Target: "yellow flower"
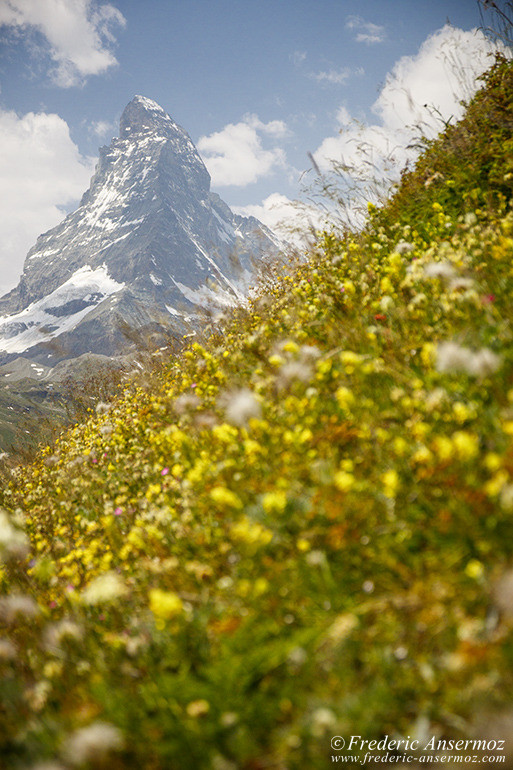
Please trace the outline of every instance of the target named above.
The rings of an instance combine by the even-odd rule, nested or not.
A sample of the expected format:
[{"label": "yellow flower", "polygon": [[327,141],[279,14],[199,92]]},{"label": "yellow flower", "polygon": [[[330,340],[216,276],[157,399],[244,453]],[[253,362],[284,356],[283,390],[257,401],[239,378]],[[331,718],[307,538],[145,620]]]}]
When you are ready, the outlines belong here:
[{"label": "yellow flower", "polygon": [[233,524],[230,531],[234,539],[250,544],[257,545],[266,545],[273,539],[273,532],[257,522],[253,522],[245,516],[244,518]]},{"label": "yellow flower", "polygon": [[160,483],[150,483],[146,492],[145,496],[148,501],[151,501],[161,493],[162,489]]},{"label": "yellow flower", "polygon": [[455,451],[453,443],[449,437],[443,436],[437,436],[433,442],[432,448],[440,460],[445,461],[451,459]]},{"label": "yellow flower", "polygon": [[335,397],[339,406],[343,409],[347,409],[349,406],[355,402],[355,397],[351,390],[348,387],[340,386],[335,393]]},{"label": "yellow flower", "polygon": [[422,363],[426,367],[432,367],[436,358],[436,347],[433,343],[429,343],[429,342],[424,344],[421,350],[420,355]]},{"label": "yellow flower", "polygon": [[389,470],[382,474],[381,479],[383,483],[386,496],[391,498],[395,497],[397,490],[399,486],[399,478],[397,472],[394,470]]},{"label": "yellow flower", "polygon": [[217,425],[212,428],[212,433],[214,437],[223,443],[230,443],[235,440],[238,436],[238,430],[233,426],[226,423],[222,423],[224,424]]},{"label": "yellow flower", "polygon": [[489,470],[493,472],[501,468],[502,464],[502,459],[499,454],[492,452],[488,452],[483,461],[484,466]]},{"label": "yellow flower", "polygon": [[210,497],[214,503],[222,507],[232,508],[238,510],[242,509],[242,503],[236,494],[225,487],[217,486],[210,491]]},{"label": "yellow flower", "polygon": [[354,367],[361,362],[362,356],[353,351],[347,350],[341,352],[339,356],[340,362],[346,366],[350,366]]},{"label": "yellow flower", "polygon": [[458,431],[453,434],[452,438],[458,457],[462,460],[468,460],[476,457],[479,451],[479,441],[477,436],[467,431]]},{"label": "yellow flower", "polygon": [[160,589],[151,589],[149,593],[150,605],[150,609],[155,617],[164,620],[169,620],[181,614],[183,610],[183,602],[176,593],[164,591]]},{"label": "yellow flower", "polygon": [[393,441],[393,447],[396,454],[401,457],[405,455],[408,449],[408,444],[406,440],[402,437],[396,437]]},{"label": "yellow flower", "polygon": [[394,293],[394,287],[388,276],[385,276],[385,277],[381,279],[380,285],[381,291],[385,294],[389,295]]},{"label": "yellow flower", "polygon": [[286,494],[282,491],[273,491],[267,493],[263,496],[262,503],[265,512],[269,514],[276,513],[282,513],[286,507],[287,501]]},{"label": "yellow flower", "polygon": [[484,567],[482,563],[475,559],[471,559],[467,564],[465,568],[465,574],[469,577],[473,578],[477,580],[481,578],[484,574]]},{"label": "yellow flower", "polygon": [[353,487],[355,483],[355,479],[353,475],[345,471],[339,470],[334,475],[334,483],[337,489],[343,492],[347,492]]},{"label": "yellow flower", "polygon": [[318,373],[321,377],[327,374],[331,371],[332,367],[332,361],[329,357],[328,359],[320,360],[316,363],[316,368]]},{"label": "yellow flower", "polygon": [[430,430],[430,426],[424,422],[418,422],[413,424],[411,428],[411,432],[413,437],[420,441],[425,437]]},{"label": "yellow flower", "polygon": [[456,420],[461,423],[465,422],[472,414],[468,406],[461,402],[455,402],[452,409]]},{"label": "yellow flower", "polygon": [[433,455],[427,447],[421,445],[412,456],[412,461],[417,463],[426,464],[430,463],[433,459]]},{"label": "yellow flower", "polygon": [[299,349],[299,346],[294,341],[290,340],[289,340],[282,345],[282,350],[285,352],[294,353],[298,353]]},{"label": "yellow flower", "polygon": [[269,581],[265,578],[261,577],[256,579],[253,588],[253,592],[256,597],[261,596],[269,590]]},{"label": "yellow flower", "polygon": [[209,712],[210,708],[210,704],[205,699],[201,699],[189,703],[186,708],[186,711],[189,716],[195,718],[200,717],[205,715]]},{"label": "yellow flower", "polygon": [[487,495],[491,497],[495,497],[499,495],[509,479],[509,475],[505,469],[498,471],[490,480],[486,482],[484,486],[484,490]]}]

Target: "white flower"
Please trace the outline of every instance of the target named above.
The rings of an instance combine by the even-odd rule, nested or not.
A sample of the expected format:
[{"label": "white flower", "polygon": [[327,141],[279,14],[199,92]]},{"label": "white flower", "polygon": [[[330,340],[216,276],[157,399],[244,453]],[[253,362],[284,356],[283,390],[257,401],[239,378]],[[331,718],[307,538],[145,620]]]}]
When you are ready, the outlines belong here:
[{"label": "white flower", "polygon": [[509,512],[513,510],[513,484],[505,484],[502,489],[500,495],[499,501],[501,506],[504,510]]},{"label": "white flower", "polygon": [[124,739],[120,730],[111,724],[98,721],[86,727],[78,729],[69,736],[65,743],[64,754],[65,760],[76,767],[91,762],[105,759],[110,752],[121,750],[124,745]]},{"label": "white flower", "polygon": [[473,212],[467,212],[464,217],[464,223],[469,227],[473,226],[478,222],[477,217],[475,213]]},{"label": "white flower", "polygon": [[424,266],[424,273],[427,278],[439,278],[445,280],[450,280],[455,276],[456,272],[451,262],[445,261],[433,262],[429,263]]},{"label": "white flower", "polygon": [[308,658],[308,654],[304,648],[300,647],[295,647],[288,653],[287,659],[290,664],[295,667],[300,667],[306,662]]},{"label": "white flower", "polygon": [[200,398],[196,394],[192,393],[186,393],[181,395],[176,398],[173,404],[174,411],[179,415],[183,415],[189,411],[196,409],[201,403]]},{"label": "white flower", "polygon": [[513,570],[509,570],[504,573],[495,586],[493,591],[496,606],[502,614],[510,618],[513,618]]},{"label": "white flower", "polygon": [[425,401],[426,406],[431,410],[434,410],[440,407],[447,398],[447,391],[443,388],[436,388],[426,394]]},{"label": "white flower", "polygon": [[118,575],[114,572],[106,572],[93,579],[85,588],[82,592],[82,601],[86,604],[93,605],[111,602],[125,595],[128,591],[126,586]]},{"label": "white flower", "polygon": [[226,395],[228,402],[225,411],[227,422],[241,427],[246,425],[249,419],[254,418],[259,418],[261,415],[261,409],[260,405],[252,391],[246,388],[240,390]]},{"label": "white flower", "polygon": [[298,380],[302,382],[310,382],[313,376],[313,371],[310,365],[307,364],[300,361],[289,361],[280,367],[278,381],[281,386],[285,387],[292,383],[293,381]]},{"label": "white flower", "polygon": [[16,649],[13,643],[8,639],[4,638],[0,638],[0,660],[13,660],[16,656]]},{"label": "white flower", "polygon": [[464,289],[472,289],[475,284],[471,278],[459,276],[450,280],[449,287],[450,291],[458,291]]},{"label": "white flower", "polygon": [[336,716],[331,709],[320,707],[313,712],[311,718],[311,732],[314,736],[319,737],[326,733],[330,729],[334,728],[336,724]]},{"label": "white flower", "polygon": [[237,713],[233,712],[224,712],[220,718],[220,722],[223,727],[231,727],[239,722],[239,717]]},{"label": "white flower", "polygon": [[415,248],[413,244],[405,241],[401,241],[396,245],[395,250],[395,252],[401,255],[407,254],[408,253],[414,250],[414,248]]},{"label": "white flower", "polygon": [[442,373],[465,373],[472,376],[481,377],[494,373],[501,366],[501,359],[492,351],[486,348],[475,351],[460,345],[454,342],[443,342],[438,345],[437,350],[437,359],[436,366],[438,371]]},{"label": "white flower", "polygon": [[394,306],[394,301],[392,297],[388,295],[385,295],[381,298],[380,303],[380,310],[381,310],[386,313],[387,312],[391,310]]},{"label": "white flower", "polygon": [[111,410],[112,406],[110,403],[99,401],[96,405],[95,410],[98,415],[106,414],[107,413]]},{"label": "white flower", "polygon": [[24,594],[14,593],[0,598],[0,618],[10,624],[17,620],[19,615],[28,618],[34,618],[39,612],[39,608],[35,601],[29,596]]},{"label": "white flower", "polygon": [[472,366],[472,370],[470,373],[480,377],[493,373],[499,369],[501,365],[501,361],[500,357],[487,348],[484,348],[477,352]]},{"label": "white flower", "polygon": [[312,550],[306,555],[306,559],[307,563],[311,566],[318,566],[322,565],[326,563],[326,556],[324,552],[319,550]]},{"label": "white flower", "polygon": [[23,559],[26,556],[30,548],[28,539],[25,533],[13,525],[6,512],[0,509],[0,554],[3,552],[6,556]]},{"label": "white flower", "polygon": [[317,359],[321,354],[320,350],[316,346],[310,345],[303,345],[299,351],[299,355],[302,361],[313,361]]},{"label": "white flower", "polygon": [[68,619],[64,618],[64,619],[47,627],[44,637],[46,649],[59,651],[62,642],[66,639],[71,639],[80,640],[83,636],[83,628],[76,623]]}]

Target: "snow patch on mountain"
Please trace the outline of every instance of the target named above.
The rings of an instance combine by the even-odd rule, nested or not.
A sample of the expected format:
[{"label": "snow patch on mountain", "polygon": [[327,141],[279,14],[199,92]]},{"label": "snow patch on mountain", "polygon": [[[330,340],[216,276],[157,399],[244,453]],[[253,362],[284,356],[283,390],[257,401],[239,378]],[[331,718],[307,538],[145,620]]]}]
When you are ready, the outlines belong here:
[{"label": "snow patch on mountain", "polygon": [[34,302],[17,314],[0,317],[0,351],[8,353],[20,353],[35,345],[48,340],[74,328],[85,316],[103,300],[124,288],[125,283],[119,283],[109,276],[107,266],[103,265],[94,270],[89,265],[79,269],[59,287],[41,300]]}]

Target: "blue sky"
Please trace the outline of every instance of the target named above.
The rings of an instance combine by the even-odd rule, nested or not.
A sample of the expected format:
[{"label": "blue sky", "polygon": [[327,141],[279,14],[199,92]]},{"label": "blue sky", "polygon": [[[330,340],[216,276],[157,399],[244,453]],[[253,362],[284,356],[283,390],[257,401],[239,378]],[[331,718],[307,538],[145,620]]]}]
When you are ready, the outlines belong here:
[{"label": "blue sky", "polygon": [[[117,123],[124,106],[138,93],[154,99],[193,137],[211,173],[215,190],[236,210],[261,215],[270,225],[275,221],[268,202],[283,204],[299,195],[301,174],[310,166],[307,153],[312,152],[320,165],[327,163],[325,153],[350,152],[356,133],[353,117],[369,126],[364,137],[381,145],[398,136],[402,125],[419,117],[404,95],[404,84],[419,100],[425,99],[451,115],[458,109],[457,83],[442,82],[453,52],[457,50],[472,72],[459,77],[463,89],[484,66],[485,38],[475,30],[481,22],[477,0],[314,0],[72,0],[0,0],[0,198],[0,291],[15,285],[26,253],[39,233],[54,226],[76,203],[87,186],[99,147],[117,133]],[[345,145],[341,143],[340,130],[345,130]]]}]

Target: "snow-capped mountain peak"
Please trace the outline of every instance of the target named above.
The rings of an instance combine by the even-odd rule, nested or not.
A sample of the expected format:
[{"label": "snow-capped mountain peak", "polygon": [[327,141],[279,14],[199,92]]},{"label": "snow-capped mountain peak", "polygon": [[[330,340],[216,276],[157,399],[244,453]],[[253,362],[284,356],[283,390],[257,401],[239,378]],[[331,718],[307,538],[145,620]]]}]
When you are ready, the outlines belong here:
[{"label": "snow-capped mountain peak", "polygon": [[[122,352],[127,342],[124,328],[183,332],[185,326],[213,297],[219,302],[236,302],[249,285],[253,259],[278,248],[273,235],[255,219],[236,216],[218,196],[210,192],[210,177],[189,135],[155,101],[138,95],[125,108],[120,119],[120,135],[100,151],[96,171],[79,207],[56,227],[40,236],[27,256],[20,284],[0,301],[0,363],[22,352],[46,363],[46,358],[69,358],[88,352],[115,354]],[[95,280],[104,286],[92,291]]]}]

